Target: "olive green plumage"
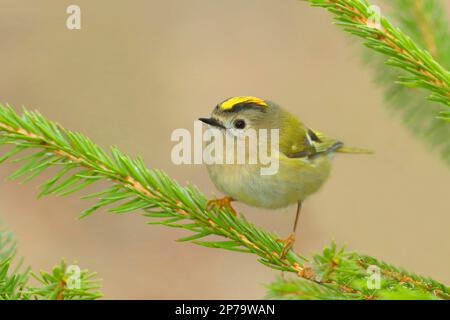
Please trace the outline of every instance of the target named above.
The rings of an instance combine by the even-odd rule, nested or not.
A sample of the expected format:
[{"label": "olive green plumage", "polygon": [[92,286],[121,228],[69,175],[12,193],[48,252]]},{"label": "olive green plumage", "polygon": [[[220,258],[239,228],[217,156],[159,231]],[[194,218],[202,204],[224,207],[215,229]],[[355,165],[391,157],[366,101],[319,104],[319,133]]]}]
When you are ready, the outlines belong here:
[{"label": "olive green plumage", "polygon": [[224,136],[228,134],[236,138],[242,132],[249,129],[279,129],[279,145],[275,153],[270,156],[277,158],[279,165],[278,171],[272,175],[262,175],[260,169],[263,164],[211,164],[207,166],[210,177],[218,189],[226,195],[234,199],[253,206],[275,209],[302,202],[305,198],[317,191],[329,177],[331,166],[332,155],[337,152],[354,153],[369,153],[368,150],[348,147],[339,141],[307,127],[294,115],[272,102],[253,97],[234,97],[224,101],[215,107],[209,119],[199,119],[212,126],[219,128]]}]

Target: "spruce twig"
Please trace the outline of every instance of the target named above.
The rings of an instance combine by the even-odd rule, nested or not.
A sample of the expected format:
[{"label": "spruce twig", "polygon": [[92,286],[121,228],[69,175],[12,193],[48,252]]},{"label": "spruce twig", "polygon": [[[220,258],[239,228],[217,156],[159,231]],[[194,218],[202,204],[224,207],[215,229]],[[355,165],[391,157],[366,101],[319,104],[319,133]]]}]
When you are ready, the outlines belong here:
[{"label": "spruce twig", "polygon": [[[76,277],[76,287],[69,284],[72,275],[66,264],[63,260],[49,272],[42,271],[38,274],[30,273],[30,267],[22,268],[22,260],[17,261],[16,256],[16,241],[12,233],[2,225],[0,225],[0,300],[90,300],[99,298],[103,295],[98,291],[99,287],[99,281],[95,278],[96,274],[85,270],[79,270],[79,274]],[[42,285],[38,286],[29,284],[30,274]]]},{"label": "spruce twig", "polygon": [[[450,166],[450,126],[448,122],[441,120],[450,120],[450,113],[442,111],[440,117],[435,116],[443,109],[441,105],[425,99],[427,93],[422,89],[406,87],[395,82],[399,77],[407,75],[405,71],[388,67],[384,64],[385,58],[372,51],[367,50],[365,58],[369,65],[373,66],[376,80],[385,91],[385,101],[391,111],[400,117],[402,121],[414,135],[424,140],[430,150],[439,152],[446,164]],[[391,14],[392,18],[402,30],[406,33],[419,45],[427,49],[437,61],[447,68],[450,66],[450,32],[442,0],[397,0],[391,2],[392,9]]]},{"label": "spruce twig", "polygon": [[402,76],[397,79],[397,83],[409,87],[421,88],[428,91],[428,99],[438,102],[450,107],[450,75],[449,71],[439,64],[427,50],[423,49],[401,30],[395,27],[382,15],[378,16],[368,1],[364,0],[305,0],[315,6],[324,8],[332,13],[338,25],[344,28],[344,30],[363,39],[366,46],[382,54],[388,58],[386,64],[405,71],[406,75]]}]

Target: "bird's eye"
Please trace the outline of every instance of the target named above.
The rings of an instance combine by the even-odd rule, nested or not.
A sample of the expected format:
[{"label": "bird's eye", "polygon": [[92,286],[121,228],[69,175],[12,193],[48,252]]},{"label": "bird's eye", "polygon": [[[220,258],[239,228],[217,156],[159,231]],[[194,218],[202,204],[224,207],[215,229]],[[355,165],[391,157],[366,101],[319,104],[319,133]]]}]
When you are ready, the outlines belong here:
[{"label": "bird's eye", "polygon": [[244,129],[246,125],[245,121],[241,119],[237,119],[239,120],[234,121],[234,127],[238,129]]}]

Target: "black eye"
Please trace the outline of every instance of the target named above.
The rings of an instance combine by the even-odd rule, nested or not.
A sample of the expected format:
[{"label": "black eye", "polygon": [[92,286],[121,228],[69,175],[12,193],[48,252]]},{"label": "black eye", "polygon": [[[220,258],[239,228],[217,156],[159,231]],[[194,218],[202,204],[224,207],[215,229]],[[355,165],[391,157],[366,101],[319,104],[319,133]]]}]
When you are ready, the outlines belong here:
[{"label": "black eye", "polygon": [[240,119],[239,119],[235,121],[234,122],[234,127],[238,129],[244,129],[246,125],[245,121]]}]

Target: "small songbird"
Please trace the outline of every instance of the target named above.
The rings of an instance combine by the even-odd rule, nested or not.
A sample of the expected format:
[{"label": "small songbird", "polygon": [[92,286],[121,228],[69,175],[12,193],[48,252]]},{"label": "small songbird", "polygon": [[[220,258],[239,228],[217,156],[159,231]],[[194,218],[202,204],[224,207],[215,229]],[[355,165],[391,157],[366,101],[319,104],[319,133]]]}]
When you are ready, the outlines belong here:
[{"label": "small songbird", "polygon": [[292,232],[286,240],[280,240],[283,244],[282,257],[292,248],[295,241],[295,234],[303,201],[310,195],[317,192],[330,175],[332,155],[336,153],[372,153],[368,150],[349,147],[340,142],[306,126],[295,116],[273,102],[249,96],[238,96],[226,100],[218,104],[213,110],[210,118],[200,118],[199,120],[219,130],[223,135],[239,139],[250,129],[258,130],[263,129],[269,130],[278,129],[279,137],[277,150],[272,150],[271,157],[276,157],[278,164],[278,169],[275,174],[265,175],[261,174],[261,163],[215,163],[207,165],[209,175],[215,185],[226,197],[209,201],[208,207],[228,207],[235,215],[235,211],[231,205],[231,201],[239,201],[252,206],[273,209],[286,207],[292,204],[297,204],[295,220]]}]

